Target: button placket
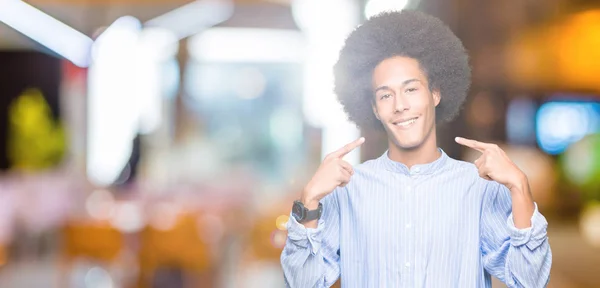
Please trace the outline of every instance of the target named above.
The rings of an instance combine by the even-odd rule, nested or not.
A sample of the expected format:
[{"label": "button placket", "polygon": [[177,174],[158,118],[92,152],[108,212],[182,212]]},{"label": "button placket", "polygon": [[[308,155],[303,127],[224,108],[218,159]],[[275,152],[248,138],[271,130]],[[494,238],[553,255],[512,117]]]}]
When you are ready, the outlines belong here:
[{"label": "button placket", "polygon": [[406,237],[406,242],[403,246],[404,250],[402,262],[399,263],[404,274],[403,281],[404,285],[402,286],[410,287],[414,280],[414,275],[412,269],[414,256],[413,252],[415,245],[414,229],[411,229],[415,220],[416,199],[415,180],[415,173],[417,169],[411,169],[406,178],[406,190],[405,194],[407,206],[408,209],[405,210],[404,234]]}]

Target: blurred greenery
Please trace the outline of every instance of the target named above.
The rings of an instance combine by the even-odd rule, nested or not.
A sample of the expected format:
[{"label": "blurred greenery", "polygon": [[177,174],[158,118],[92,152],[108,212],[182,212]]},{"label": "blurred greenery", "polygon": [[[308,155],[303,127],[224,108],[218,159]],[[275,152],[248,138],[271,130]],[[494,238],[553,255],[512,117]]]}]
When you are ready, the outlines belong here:
[{"label": "blurred greenery", "polygon": [[54,120],[52,112],[41,91],[37,89],[27,89],[17,98],[12,102],[9,108],[9,119],[8,156],[11,163],[11,169],[27,171],[32,171],[39,170],[55,166],[60,163],[66,150],[66,138],[64,129],[60,122]]}]

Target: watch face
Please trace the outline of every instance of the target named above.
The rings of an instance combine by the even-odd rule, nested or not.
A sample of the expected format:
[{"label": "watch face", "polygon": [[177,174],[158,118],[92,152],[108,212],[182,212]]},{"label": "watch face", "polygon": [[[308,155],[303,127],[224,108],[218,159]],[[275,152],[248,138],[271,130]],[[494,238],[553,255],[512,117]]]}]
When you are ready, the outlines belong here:
[{"label": "watch face", "polygon": [[304,211],[303,206],[301,203],[297,202],[295,202],[292,209],[292,213],[296,220],[300,220],[304,218]]}]

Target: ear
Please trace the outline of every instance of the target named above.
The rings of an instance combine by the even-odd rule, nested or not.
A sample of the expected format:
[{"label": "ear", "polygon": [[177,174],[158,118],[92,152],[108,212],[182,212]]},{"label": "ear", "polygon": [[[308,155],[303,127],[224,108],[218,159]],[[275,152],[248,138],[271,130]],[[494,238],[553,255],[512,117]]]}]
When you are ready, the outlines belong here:
[{"label": "ear", "polygon": [[437,107],[439,104],[441,100],[441,98],[440,91],[437,89],[432,91],[432,96],[434,101],[434,105]]},{"label": "ear", "polygon": [[377,120],[381,120],[378,113],[376,105],[374,101],[371,102],[372,106],[372,109],[374,114],[377,119]]}]

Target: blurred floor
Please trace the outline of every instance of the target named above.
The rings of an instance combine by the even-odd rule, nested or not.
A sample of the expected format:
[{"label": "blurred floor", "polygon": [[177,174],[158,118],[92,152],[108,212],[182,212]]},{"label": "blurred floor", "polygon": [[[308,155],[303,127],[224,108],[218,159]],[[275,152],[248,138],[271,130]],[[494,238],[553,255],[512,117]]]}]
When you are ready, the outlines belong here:
[{"label": "blurred floor", "polygon": [[18,263],[13,263],[4,267],[0,271],[0,287],[13,288],[45,287],[46,288],[59,288],[59,271],[56,260],[52,258],[51,258],[34,262]]},{"label": "blurred floor", "polygon": [[[582,240],[576,225],[571,224],[557,224],[551,225],[548,232],[553,252],[553,266],[549,288],[591,288],[600,287],[600,249],[595,249]],[[13,288],[46,287],[50,288],[59,287],[59,274],[57,262],[53,257],[41,261],[26,263],[14,263],[3,267],[0,271],[0,287]],[[281,287],[282,279],[278,277],[279,263],[266,263],[262,262],[250,264],[237,274],[226,276],[223,283],[230,283],[226,286],[247,288],[256,287]],[[495,279],[493,287],[507,287]]]}]

